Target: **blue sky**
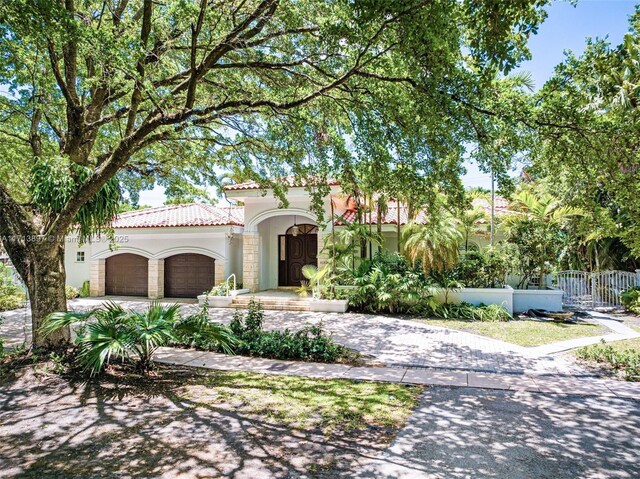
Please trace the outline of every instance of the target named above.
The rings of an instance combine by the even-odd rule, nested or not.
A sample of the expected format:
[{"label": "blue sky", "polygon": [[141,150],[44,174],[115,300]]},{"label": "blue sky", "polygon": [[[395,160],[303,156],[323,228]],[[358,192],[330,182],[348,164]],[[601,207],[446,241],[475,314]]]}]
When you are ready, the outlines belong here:
[{"label": "blue sky", "polygon": [[[636,0],[579,0],[575,8],[567,1],[557,1],[548,8],[548,18],[541,26],[537,35],[530,39],[529,46],[532,52],[532,60],[524,63],[519,69],[531,72],[537,88],[541,87],[552,74],[555,66],[563,60],[565,51],[570,50],[577,54],[583,52],[587,37],[609,37],[610,42],[615,45],[620,43],[628,28],[628,17],[635,11]],[[475,186],[490,187],[490,176],[479,171],[476,165],[467,164],[467,174],[463,179],[466,186]],[[154,190],[141,192],[140,204],[153,205],[162,205],[164,200],[163,189],[157,186]]]},{"label": "blue sky", "polygon": [[[563,61],[565,51],[571,51],[576,54],[583,52],[588,37],[608,37],[613,46],[621,43],[624,35],[628,30],[628,18],[635,10],[635,5],[640,0],[579,0],[575,7],[567,1],[557,1],[548,8],[548,17],[539,29],[538,34],[530,38],[529,47],[532,53],[532,59],[522,64],[520,70],[531,72],[538,90],[552,74],[555,66]],[[475,164],[466,164],[467,174],[463,179],[465,186],[475,186],[490,187],[490,175],[481,173]]]}]

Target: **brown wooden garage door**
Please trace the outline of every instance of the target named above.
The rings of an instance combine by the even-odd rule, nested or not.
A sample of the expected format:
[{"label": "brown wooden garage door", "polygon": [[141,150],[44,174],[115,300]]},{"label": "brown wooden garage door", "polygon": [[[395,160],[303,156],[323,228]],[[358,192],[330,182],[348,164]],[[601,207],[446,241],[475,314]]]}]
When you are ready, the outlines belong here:
[{"label": "brown wooden garage door", "polygon": [[128,253],[124,253],[110,257],[106,259],[105,280],[105,291],[107,295],[148,296],[148,259],[142,256]]},{"label": "brown wooden garage door", "polygon": [[165,297],[184,298],[194,298],[204,292],[209,290],[214,286],[215,264],[215,260],[207,256],[196,254],[187,253],[172,256],[165,259],[164,293]]}]

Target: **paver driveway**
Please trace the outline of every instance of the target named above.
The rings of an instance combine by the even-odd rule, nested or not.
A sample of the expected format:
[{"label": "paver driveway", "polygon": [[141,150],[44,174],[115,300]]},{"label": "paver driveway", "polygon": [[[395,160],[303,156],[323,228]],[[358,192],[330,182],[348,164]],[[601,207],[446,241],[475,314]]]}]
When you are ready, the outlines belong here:
[{"label": "paver driveway", "polygon": [[[532,357],[523,347],[463,332],[436,327],[401,319],[376,315],[297,312],[279,311],[265,311],[265,327],[271,329],[297,329],[308,323],[322,322],[327,330],[331,331],[336,341],[391,366],[406,366],[508,373],[585,374],[583,370],[557,356]],[[6,319],[2,329],[9,346],[22,343],[30,328],[26,312],[3,313]],[[101,304],[103,300],[91,299],[80,299],[69,302],[72,309],[87,309]],[[210,309],[212,319],[226,323],[230,321],[234,310],[227,309]],[[130,299],[115,299],[125,306],[137,309],[146,308],[148,301]],[[198,310],[198,305],[191,303],[185,303],[183,309],[184,314]]]},{"label": "paver driveway", "polygon": [[585,397],[474,389],[431,388],[424,393],[419,406],[410,419],[407,426],[384,453],[360,466],[353,478],[398,479],[455,479],[459,478],[534,479],[596,479],[630,479],[640,477],[640,402],[635,400],[603,397]]}]

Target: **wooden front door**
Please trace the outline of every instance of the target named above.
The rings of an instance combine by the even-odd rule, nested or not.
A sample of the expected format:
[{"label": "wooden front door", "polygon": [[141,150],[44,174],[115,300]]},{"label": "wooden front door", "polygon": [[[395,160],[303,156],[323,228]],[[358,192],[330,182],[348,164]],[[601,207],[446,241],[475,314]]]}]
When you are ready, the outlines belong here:
[{"label": "wooden front door", "polygon": [[312,265],[317,266],[317,251],[318,247],[317,238],[317,228],[313,225],[299,225],[300,234],[295,235],[288,233],[279,237],[281,247],[279,254],[279,286],[301,286],[301,281],[305,279],[302,273],[303,266],[308,265]]}]

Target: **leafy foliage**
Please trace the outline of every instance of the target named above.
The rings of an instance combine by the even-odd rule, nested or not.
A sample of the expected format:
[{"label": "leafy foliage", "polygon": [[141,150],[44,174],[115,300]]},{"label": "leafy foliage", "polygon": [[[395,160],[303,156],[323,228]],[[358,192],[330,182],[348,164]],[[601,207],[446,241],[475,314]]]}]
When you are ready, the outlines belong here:
[{"label": "leafy foliage", "polygon": [[124,309],[119,305],[110,301],[101,307],[85,313],[73,312],[65,312],[53,313],[46,318],[41,327],[41,333],[45,336],[61,328],[77,323],[81,325],[76,332],[77,360],[84,370],[93,375],[100,373],[114,359],[133,361],[140,370],[147,371],[153,367],[152,356],[159,347],[178,342],[189,342],[196,335],[218,345],[222,350],[227,350],[236,340],[227,328],[219,324],[210,322],[206,314],[199,313],[184,318],[180,316],[178,303],[167,308],[158,303],[151,304],[145,312]]},{"label": "leafy foliage", "polygon": [[384,312],[395,313],[417,312],[433,302],[433,291],[430,287],[428,278],[422,272],[411,267],[403,256],[398,254],[378,253],[373,260],[364,262],[359,269],[354,281],[357,288],[351,292],[349,297],[350,305],[359,310],[374,313]]},{"label": "leafy foliage", "polygon": [[505,283],[508,274],[518,270],[519,251],[517,247],[511,243],[500,242],[495,246],[491,246],[481,249],[472,249],[465,251],[459,261],[452,269],[453,276],[467,287],[474,288],[489,288],[502,287]]},{"label": "leafy foliage", "polygon": [[623,306],[628,310],[636,314],[640,314],[640,286],[636,286],[624,291],[620,295],[620,299]]},{"label": "leafy foliage", "polygon": [[581,246],[587,249],[582,255],[593,269],[600,268],[598,259],[609,243],[615,247],[611,252],[615,258],[620,251],[636,258],[640,256],[640,231],[637,219],[640,214],[640,199],[637,188],[640,178],[640,159],[638,155],[638,130],[640,126],[640,71],[638,67],[640,46],[640,11],[636,8],[636,13],[630,17],[630,28],[622,43],[616,46],[609,44],[607,39],[589,39],[581,56],[568,52],[564,61],[556,67],[554,75],[537,95],[538,107],[535,115],[545,126],[536,131],[537,141],[532,149],[532,166],[528,172],[531,178],[538,180],[560,198],[564,204],[577,207],[587,213],[579,229]]},{"label": "leafy foliage", "polygon": [[80,294],[79,290],[70,285],[66,285],[65,288],[65,295],[67,299],[73,299],[77,298],[81,295]]},{"label": "leafy foliage", "polygon": [[463,237],[456,220],[451,215],[433,215],[426,224],[409,223],[403,233],[403,251],[414,265],[420,264],[425,273],[442,271],[454,265],[459,255],[459,247]]},{"label": "leafy foliage", "polygon": [[0,263],[0,312],[16,309],[24,304],[25,300],[25,295],[21,289],[14,283],[13,277],[8,267],[4,263]]},{"label": "leafy foliage", "polygon": [[543,287],[545,278],[553,266],[559,264],[560,256],[564,242],[565,234],[564,228],[569,219],[583,214],[579,209],[562,204],[558,199],[545,192],[535,192],[524,189],[514,196],[511,207],[513,211],[503,217],[503,225],[505,229],[508,243],[514,244],[518,248],[519,270],[522,278],[520,286],[527,286],[533,277],[537,275],[539,279],[539,285]]},{"label": "leafy foliage", "polygon": [[236,345],[232,346],[232,350],[237,354],[287,360],[298,360],[318,362],[335,362],[341,360],[354,358],[354,354],[346,348],[335,343],[331,337],[323,329],[322,324],[306,326],[294,333],[287,329],[280,331],[264,331],[263,326],[263,320],[264,316],[260,304],[252,300],[246,313],[237,310],[230,324],[230,329],[239,341]]},{"label": "leafy foliage", "polygon": [[617,349],[603,341],[602,344],[588,346],[581,348],[576,351],[576,356],[580,359],[591,361],[605,365],[621,375],[625,379],[629,381],[640,381],[640,351],[636,349]]}]

